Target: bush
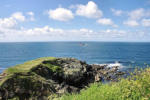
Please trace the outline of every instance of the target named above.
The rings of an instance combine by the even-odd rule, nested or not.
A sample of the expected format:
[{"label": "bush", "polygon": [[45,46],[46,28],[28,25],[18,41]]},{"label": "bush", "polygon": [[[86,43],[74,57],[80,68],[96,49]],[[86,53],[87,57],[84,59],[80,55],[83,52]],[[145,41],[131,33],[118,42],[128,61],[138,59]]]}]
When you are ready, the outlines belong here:
[{"label": "bush", "polygon": [[141,71],[136,70],[131,76],[125,79],[120,79],[120,81],[118,82],[111,82],[107,84],[99,83],[97,83],[91,84],[89,88],[82,90],[81,91],[79,94],[67,94],[58,99],[61,100],[150,100],[150,68],[146,68],[145,70],[141,70]]}]

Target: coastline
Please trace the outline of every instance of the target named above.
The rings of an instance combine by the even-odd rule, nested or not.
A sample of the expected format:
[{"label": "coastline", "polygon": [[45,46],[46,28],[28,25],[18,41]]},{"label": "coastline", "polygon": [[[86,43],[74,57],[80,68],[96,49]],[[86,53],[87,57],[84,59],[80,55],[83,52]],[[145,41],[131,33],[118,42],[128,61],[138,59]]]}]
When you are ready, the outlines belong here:
[{"label": "coastline", "polygon": [[119,66],[108,67],[107,65],[100,65],[92,64],[90,65],[85,62],[78,60],[74,58],[61,58],[47,57],[43,57],[45,58],[41,58],[30,61],[23,64],[17,65],[13,67],[11,67],[7,69],[1,74],[0,84],[0,95],[2,99],[10,98],[9,99],[16,97],[20,98],[20,100],[24,100],[31,96],[32,94],[32,99],[35,98],[43,98],[40,100],[43,100],[51,95],[56,95],[60,96],[66,93],[74,93],[78,92],[88,86],[92,83],[97,82],[101,82],[110,81],[117,82],[120,77],[126,73],[119,71]]}]

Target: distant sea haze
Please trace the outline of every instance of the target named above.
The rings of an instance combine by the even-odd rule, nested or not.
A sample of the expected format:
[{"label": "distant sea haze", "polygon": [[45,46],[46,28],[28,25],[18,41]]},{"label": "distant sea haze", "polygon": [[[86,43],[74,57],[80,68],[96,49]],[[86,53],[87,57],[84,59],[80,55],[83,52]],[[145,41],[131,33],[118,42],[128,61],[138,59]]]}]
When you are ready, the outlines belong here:
[{"label": "distant sea haze", "polygon": [[111,66],[115,64],[121,66],[122,69],[128,70],[133,69],[137,67],[143,68],[150,64],[150,43],[146,43],[126,42],[30,42],[26,43],[20,42],[22,43],[0,43],[0,72],[9,67],[14,65],[23,63],[29,60],[32,60],[41,57],[53,56],[54,57],[72,57],[85,61],[89,64],[109,64],[109,66]]}]

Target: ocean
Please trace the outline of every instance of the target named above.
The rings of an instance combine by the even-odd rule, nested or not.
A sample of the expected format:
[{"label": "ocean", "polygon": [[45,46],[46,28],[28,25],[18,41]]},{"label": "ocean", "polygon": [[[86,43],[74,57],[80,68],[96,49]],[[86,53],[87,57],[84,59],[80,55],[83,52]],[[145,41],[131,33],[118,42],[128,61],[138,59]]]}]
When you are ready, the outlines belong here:
[{"label": "ocean", "polygon": [[144,68],[148,65],[150,64],[150,43],[146,42],[141,43],[135,42],[81,42],[33,42],[20,42],[15,43],[0,43],[0,72],[1,72],[7,68],[13,66],[17,64],[21,64],[27,61],[35,59],[41,57],[45,57],[49,56],[56,57],[71,57],[76,58],[80,60],[85,61],[89,64],[106,64],[113,65],[117,64],[118,65],[124,70],[130,70],[138,67],[139,68]]}]

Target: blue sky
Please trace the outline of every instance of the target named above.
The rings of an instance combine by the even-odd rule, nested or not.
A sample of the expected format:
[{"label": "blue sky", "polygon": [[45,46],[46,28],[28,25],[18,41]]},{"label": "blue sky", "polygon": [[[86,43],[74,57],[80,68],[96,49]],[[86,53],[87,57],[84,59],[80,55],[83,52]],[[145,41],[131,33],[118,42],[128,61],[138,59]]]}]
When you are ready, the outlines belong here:
[{"label": "blue sky", "polygon": [[150,41],[150,0],[90,0],[34,0],[0,0],[0,42],[15,42],[22,41],[20,42],[33,41],[139,41]]}]

